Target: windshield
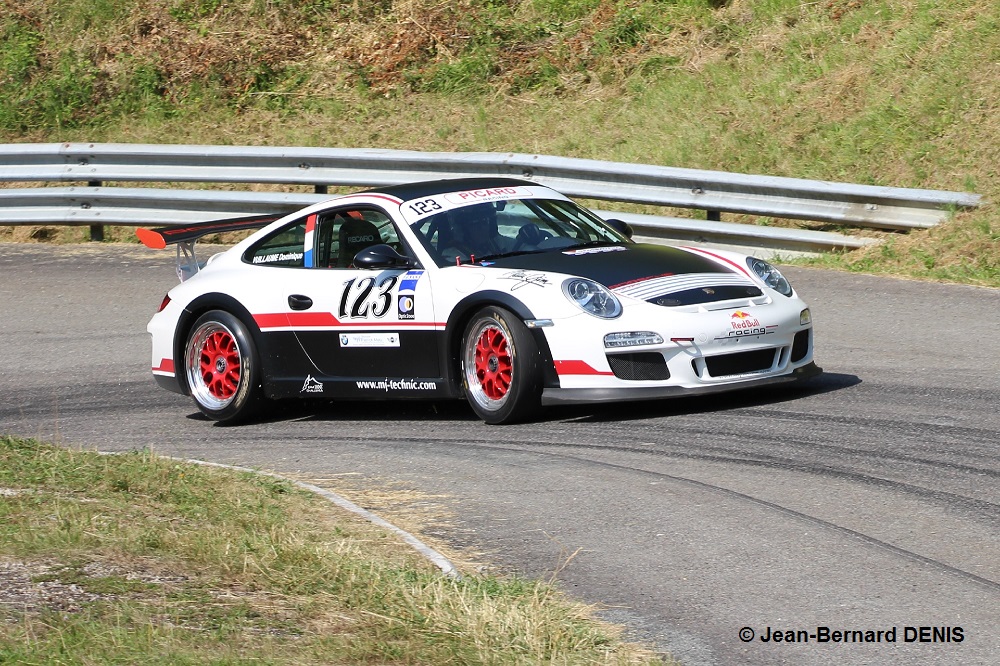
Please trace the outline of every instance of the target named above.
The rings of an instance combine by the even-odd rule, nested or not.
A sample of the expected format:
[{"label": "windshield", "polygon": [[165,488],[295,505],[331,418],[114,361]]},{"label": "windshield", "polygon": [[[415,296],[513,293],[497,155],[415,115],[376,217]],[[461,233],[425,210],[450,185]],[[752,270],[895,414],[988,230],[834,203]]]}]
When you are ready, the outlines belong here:
[{"label": "windshield", "polygon": [[512,199],[504,201],[474,204],[442,212],[422,219],[412,227],[424,246],[440,266],[493,259],[514,254],[546,251],[587,245],[630,243],[629,239],[607,226],[596,215],[569,201],[541,199]]}]

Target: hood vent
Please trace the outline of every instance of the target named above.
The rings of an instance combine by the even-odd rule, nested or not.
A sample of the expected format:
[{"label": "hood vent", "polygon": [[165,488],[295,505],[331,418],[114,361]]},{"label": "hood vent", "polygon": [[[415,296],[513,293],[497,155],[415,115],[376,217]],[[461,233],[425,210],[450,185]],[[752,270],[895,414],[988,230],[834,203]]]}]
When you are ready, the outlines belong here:
[{"label": "hood vent", "polygon": [[648,302],[665,307],[676,307],[731,300],[750,299],[762,296],[762,291],[754,286],[729,286],[707,287],[682,291],[655,297],[647,300]]},{"label": "hood vent", "polygon": [[678,307],[723,301],[746,300],[761,297],[764,293],[751,280],[732,273],[691,273],[676,275],[661,275],[616,285],[611,289],[618,295],[645,300],[651,303],[666,307]]}]

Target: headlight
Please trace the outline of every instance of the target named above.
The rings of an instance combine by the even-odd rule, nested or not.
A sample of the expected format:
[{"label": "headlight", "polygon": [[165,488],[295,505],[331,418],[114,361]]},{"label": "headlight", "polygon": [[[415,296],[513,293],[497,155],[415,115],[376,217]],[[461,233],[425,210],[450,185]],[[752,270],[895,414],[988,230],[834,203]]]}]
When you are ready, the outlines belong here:
[{"label": "headlight", "polygon": [[792,296],[792,291],[791,286],[778,270],[767,262],[755,257],[747,257],[747,266],[762,279],[767,286],[785,296]]},{"label": "headlight", "polygon": [[572,278],[564,282],[562,286],[563,291],[567,298],[586,312],[595,316],[608,319],[618,317],[622,311],[622,306],[612,292],[602,285],[590,280],[579,278]]},{"label": "headlight", "polygon": [[625,332],[611,333],[604,336],[604,344],[606,348],[618,348],[648,345],[659,345],[664,343],[662,336],[654,332],[646,331],[637,331],[635,332]]}]

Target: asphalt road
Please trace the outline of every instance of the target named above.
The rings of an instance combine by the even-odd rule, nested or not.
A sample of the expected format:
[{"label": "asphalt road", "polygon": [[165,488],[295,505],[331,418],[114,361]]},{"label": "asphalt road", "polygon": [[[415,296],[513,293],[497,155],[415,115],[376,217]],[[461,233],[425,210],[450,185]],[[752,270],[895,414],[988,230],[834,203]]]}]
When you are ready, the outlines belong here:
[{"label": "asphalt road", "polygon": [[[173,282],[172,253],[105,245],[59,247],[0,245],[0,431],[109,450],[149,447],[164,454],[242,465],[313,478],[351,474],[362,481],[391,482],[442,498],[457,517],[449,537],[479,549],[505,570],[558,579],[571,595],[608,607],[604,614],[688,664],[999,664],[1000,644],[1000,291],[794,269],[785,272],[812,307],[821,377],[793,388],[654,403],[555,409],[537,423],[501,428],[482,425],[462,403],[353,403],[316,410],[290,410],[272,421],[235,428],[218,427],[199,417],[190,400],[156,388],[149,374],[149,351],[145,323]],[[827,629],[894,632],[895,642],[817,642]],[[761,642],[769,628],[808,636],[808,642]]]}]

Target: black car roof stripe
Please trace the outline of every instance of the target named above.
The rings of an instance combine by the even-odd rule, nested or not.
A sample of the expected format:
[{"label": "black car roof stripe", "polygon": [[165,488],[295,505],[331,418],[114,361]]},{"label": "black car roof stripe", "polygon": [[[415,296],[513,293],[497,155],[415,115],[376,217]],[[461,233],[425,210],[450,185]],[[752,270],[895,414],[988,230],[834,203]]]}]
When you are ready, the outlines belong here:
[{"label": "black car roof stripe", "polygon": [[[525,180],[502,177],[476,177],[425,181],[371,189],[353,194],[383,194],[392,196],[404,202],[450,192],[507,187],[539,185]],[[199,238],[210,233],[258,228],[280,218],[284,214],[250,216],[174,226],[136,230],[139,236],[145,244],[149,238],[159,247]]]}]

